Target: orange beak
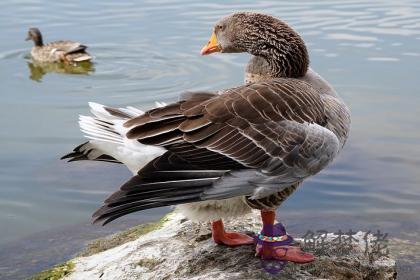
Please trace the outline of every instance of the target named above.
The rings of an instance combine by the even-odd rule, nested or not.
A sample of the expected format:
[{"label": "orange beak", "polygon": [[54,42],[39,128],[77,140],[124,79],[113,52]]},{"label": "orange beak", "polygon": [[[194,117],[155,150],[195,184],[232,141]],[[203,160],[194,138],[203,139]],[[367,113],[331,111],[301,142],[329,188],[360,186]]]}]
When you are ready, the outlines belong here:
[{"label": "orange beak", "polygon": [[220,52],[221,50],[221,49],[218,44],[216,34],[213,32],[209,41],[202,49],[201,51],[201,55],[208,55],[215,52]]}]

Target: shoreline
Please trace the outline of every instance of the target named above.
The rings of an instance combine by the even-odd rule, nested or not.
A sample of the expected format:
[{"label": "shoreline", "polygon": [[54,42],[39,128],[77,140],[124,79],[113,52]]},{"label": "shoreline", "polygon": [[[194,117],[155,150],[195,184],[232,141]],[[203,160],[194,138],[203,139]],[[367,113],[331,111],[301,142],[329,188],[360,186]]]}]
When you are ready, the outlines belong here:
[{"label": "shoreline", "polygon": [[[171,212],[155,223],[144,224],[120,233],[109,236],[95,241],[77,257],[63,264],[51,269],[40,273],[30,279],[36,280],[57,279],[158,279],[162,278],[171,279],[236,279],[239,275],[248,279],[258,279],[272,277],[262,270],[260,260],[253,256],[254,250],[253,246],[244,246],[233,248],[214,245],[211,239],[211,235],[207,226],[191,223],[178,213]],[[301,265],[289,263],[279,277],[299,277],[306,274],[309,279],[329,279],[325,276],[337,277],[353,273],[355,277],[371,275],[373,279],[394,279],[396,273],[395,262],[391,257],[374,260],[372,255],[368,257],[362,252],[361,239],[362,233],[360,233],[358,239],[347,256],[340,256],[331,248],[326,251],[316,251],[317,260],[311,264]],[[245,232],[256,232],[261,225],[258,220],[258,215],[253,214],[235,222],[229,223],[229,228]]]},{"label": "shoreline", "polygon": [[85,249],[87,245],[96,240],[110,236],[116,233],[123,232],[138,225],[155,221],[168,212],[167,209],[141,216],[138,215],[117,221],[109,226],[105,227],[92,225],[91,223],[87,222],[62,226],[39,232],[30,234],[24,237],[3,245],[0,248],[0,279],[11,279],[15,280],[20,279],[26,279],[39,272],[50,268],[66,261],[76,256]]}]

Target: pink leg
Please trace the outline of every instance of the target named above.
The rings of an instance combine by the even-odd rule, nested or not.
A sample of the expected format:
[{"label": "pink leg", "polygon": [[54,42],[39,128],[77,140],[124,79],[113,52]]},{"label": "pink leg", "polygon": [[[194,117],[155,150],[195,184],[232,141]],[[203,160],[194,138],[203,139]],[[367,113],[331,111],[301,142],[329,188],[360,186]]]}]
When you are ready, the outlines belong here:
[{"label": "pink leg", "polygon": [[[256,248],[256,255],[261,257],[263,259],[275,259],[283,261],[289,261],[297,263],[306,263],[314,261],[315,257],[311,254],[303,252],[298,246],[285,245],[273,246],[268,242],[264,242],[262,245],[258,244]],[[273,211],[262,210],[261,215],[263,223],[263,235],[273,237],[274,235],[275,212]]]},{"label": "pink leg", "polygon": [[224,228],[224,226],[222,220],[212,221],[212,237],[215,243],[219,244],[223,244],[229,246],[249,245],[254,243],[254,239],[251,237],[245,234],[234,232],[226,232]]}]

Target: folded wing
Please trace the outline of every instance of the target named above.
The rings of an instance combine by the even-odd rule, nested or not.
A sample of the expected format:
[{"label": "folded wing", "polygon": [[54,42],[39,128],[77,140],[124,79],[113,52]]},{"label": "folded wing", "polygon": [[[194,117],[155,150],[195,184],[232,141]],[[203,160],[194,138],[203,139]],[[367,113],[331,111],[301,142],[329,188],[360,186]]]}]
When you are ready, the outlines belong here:
[{"label": "folded wing", "polygon": [[247,195],[259,198],[277,191],[318,172],[335,157],[339,145],[337,137],[324,126],[328,123],[321,95],[303,81],[291,79],[277,79],[269,82],[257,83],[227,90],[219,95],[207,93],[190,93],[177,102],[164,107],[151,110],[140,116],[127,121],[124,125],[128,130],[127,137],[136,140],[142,144],[165,147],[167,152],[143,168],[117,192],[107,199],[104,206],[95,213],[94,218],[105,223],[128,213],[150,208],[211,199],[221,199],[243,195]]}]

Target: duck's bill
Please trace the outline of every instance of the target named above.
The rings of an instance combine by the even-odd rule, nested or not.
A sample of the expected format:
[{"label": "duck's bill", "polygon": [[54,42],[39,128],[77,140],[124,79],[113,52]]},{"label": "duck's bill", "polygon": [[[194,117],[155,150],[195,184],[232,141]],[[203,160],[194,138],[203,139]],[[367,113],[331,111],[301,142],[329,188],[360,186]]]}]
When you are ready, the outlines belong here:
[{"label": "duck's bill", "polygon": [[29,36],[25,38],[25,41],[27,41],[31,40],[31,37]]},{"label": "duck's bill", "polygon": [[217,41],[217,38],[214,32],[213,33],[209,41],[206,46],[203,47],[201,51],[201,55],[208,55],[215,52],[220,52],[221,50],[221,49]]}]

